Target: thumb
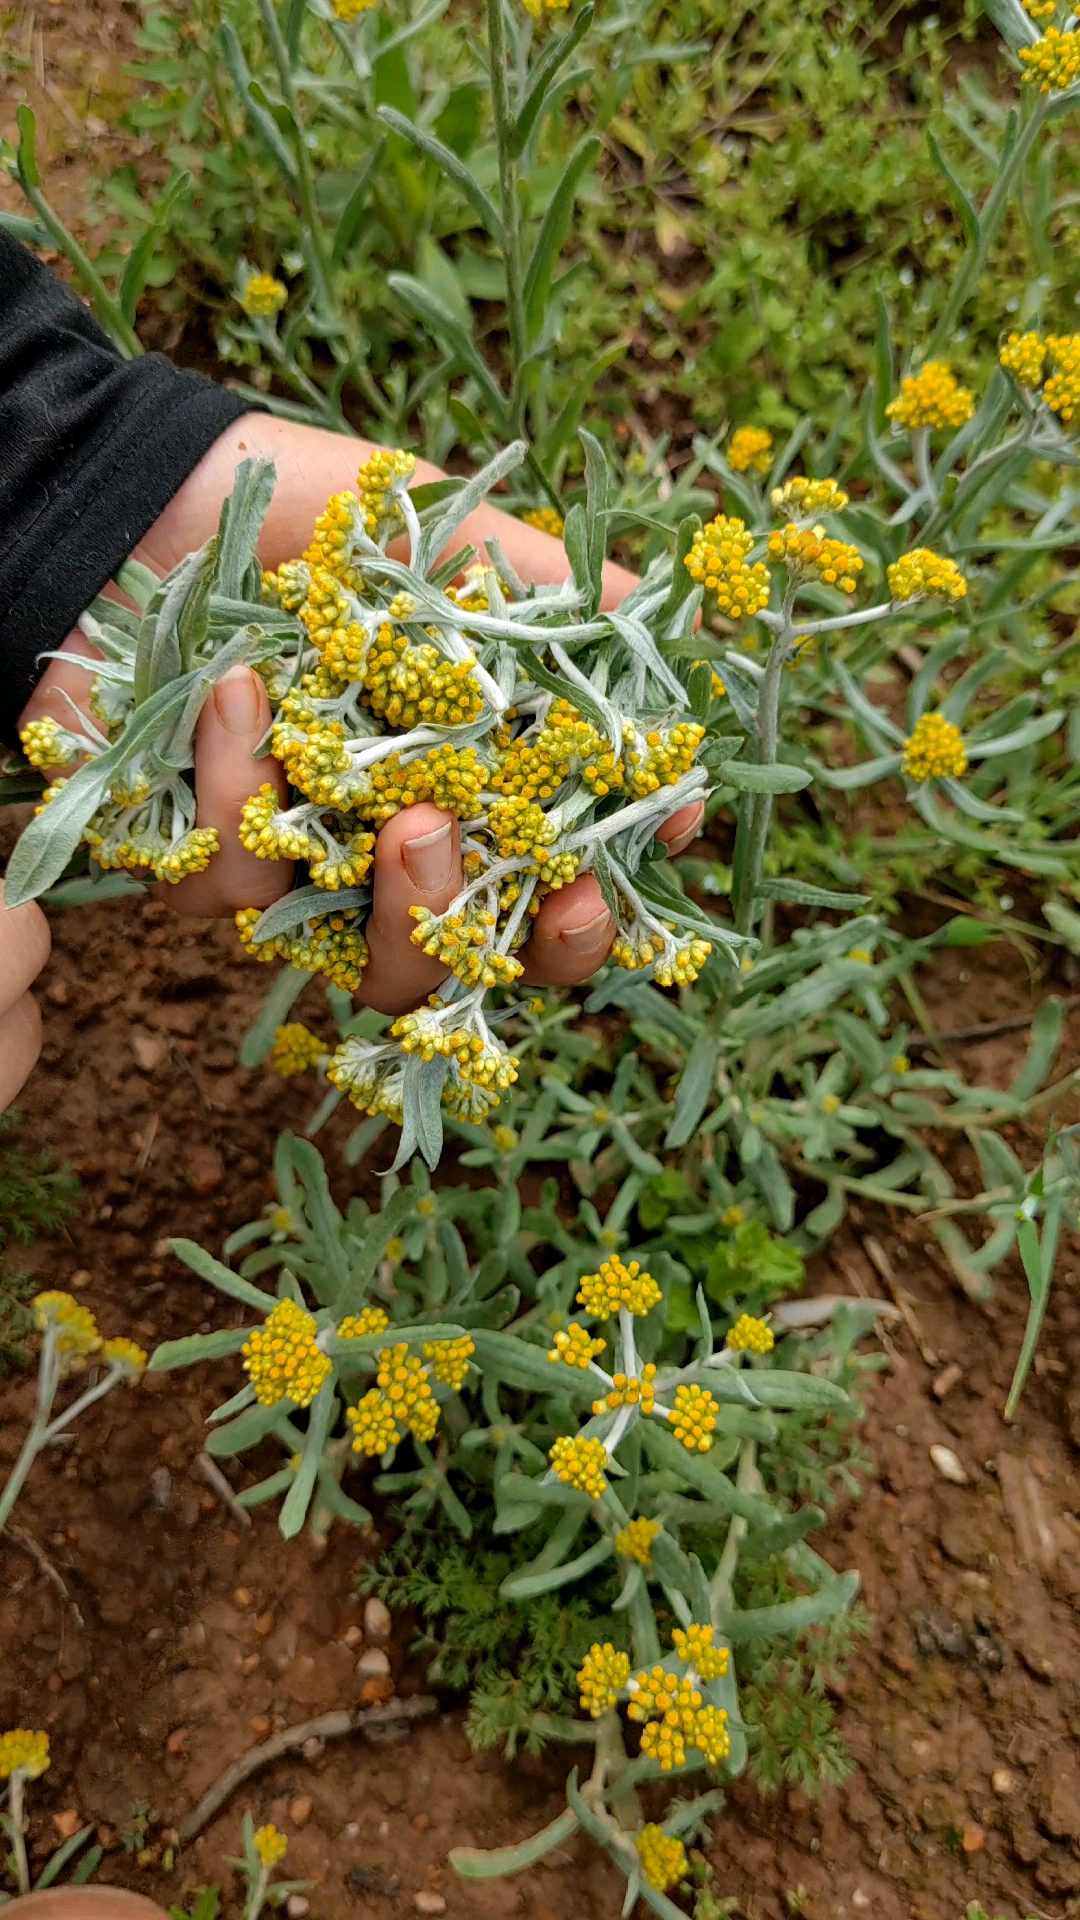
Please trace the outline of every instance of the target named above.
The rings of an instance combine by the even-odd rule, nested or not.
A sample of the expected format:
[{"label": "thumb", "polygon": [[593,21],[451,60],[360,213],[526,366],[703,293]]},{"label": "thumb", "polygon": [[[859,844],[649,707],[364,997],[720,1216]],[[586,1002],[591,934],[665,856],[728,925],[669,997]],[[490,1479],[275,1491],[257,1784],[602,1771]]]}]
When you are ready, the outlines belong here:
[{"label": "thumb", "polygon": [[250,667],[236,665],[218,682],[200,714],[195,746],[195,780],[198,826],[217,829],[220,849],[206,870],[165,888],[163,897],[178,911],[203,916],[224,916],[248,905],[263,908],[282,896],[291,884],[292,862],[260,859],[242,846],[238,836],[243,805],[263,784],[272,783],[282,803],[287,799],[287,785],[283,769],[273,758],[255,759],[255,753],[271,722],[271,711],[265,685]]}]

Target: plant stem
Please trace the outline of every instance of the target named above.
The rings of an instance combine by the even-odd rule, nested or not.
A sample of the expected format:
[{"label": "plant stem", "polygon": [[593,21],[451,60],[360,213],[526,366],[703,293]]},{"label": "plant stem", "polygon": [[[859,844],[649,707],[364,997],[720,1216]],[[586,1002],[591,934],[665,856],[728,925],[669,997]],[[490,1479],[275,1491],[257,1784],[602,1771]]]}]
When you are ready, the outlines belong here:
[{"label": "plant stem", "polygon": [[1015,182],[1022,170],[1043,128],[1050,104],[1049,98],[1039,97],[1026,126],[1020,134],[1011,153],[1001,166],[979,216],[979,237],[977,247],[968,249],[924,356],[924,362],[932,360],[952,335],[956,321],[977,283],[1002,223]]},{"label": "plant stem", "polygon": [[[743,858],[736,861],[739,878],[735,907],[736,931],[745,935],[752,932],[755,900],[761,878],[771,821],[773,796],[767,792],[750,795],[750,804],[740,813],[739,838],[744,841]],[[756,725],[758,765],[769,766],[776,764],[782,667],[790,649],[790,627],[786,622],[784,630],[774,638],[759,691]]]},{"label": "plant stem", "polygon": [[0,1533],[4,1528],[35,1459],[46,1443],[49,1419],[59,1379],[56,1351],[58,1329],[52,1324],[46,1328],[39,1365],[37,1401],[34,1418],[14,1467],[0,1495]]},{"label": "plant stem", "polygon": [[12,1843],[19,1890],[20,1894],[30,1894],[31,1887],[24,1835],[24,1790],[25,1776],[21,1769],[16,1768],[10,1778],[9,1796]]},{"label": "plant stem", "polygon": [[[733,1582],[740,1550],[748,1529],[748,1522],[740,1516],[734,1514],[730,1522],[724,1548],[709,1588],[714,1618],[718,1607],[731,1605]],[[742,1490],[756,1491],[758,1478],[756,1464],[757,1442],[752,1439],[742,1442],[736,1484]]]},{"label": "plant stem", "polygon": [[342,318],[336,311],[331,292],[331,266],[326,234],[318,211],[311,163],[303,117],[293,79],[291,64],[273,0],[259,0],[261,14],[285,102],[294,130],[298,191],[310,246],[310,262],[318,302],[326,318],[334,318],[343,334],[348,334]]},{"label": "plant stem", "polygon": [[494,128],[498,158],[500,211],[503,229],[503,251],[507,290],[506,302],[512,372],[510,404],[512,438],[521,437],[524,397],[519,371],[526,357],[521,238],[521,216],[517,163],[511,147],[512,120],[507,83],[507,50],[504,0],[487,0],[489,67]]},{"label": "plant stem", "polygon": [[97,318],[112,338],[119,351],[129,358],[142,357],[144,350],[133,327],[126,319],[118,303],[109,292],[86,252],[55,213],[40,189],[32,185],[20,170],[16,176],[21,190],[62,252],[66,255],[89,293]]}]

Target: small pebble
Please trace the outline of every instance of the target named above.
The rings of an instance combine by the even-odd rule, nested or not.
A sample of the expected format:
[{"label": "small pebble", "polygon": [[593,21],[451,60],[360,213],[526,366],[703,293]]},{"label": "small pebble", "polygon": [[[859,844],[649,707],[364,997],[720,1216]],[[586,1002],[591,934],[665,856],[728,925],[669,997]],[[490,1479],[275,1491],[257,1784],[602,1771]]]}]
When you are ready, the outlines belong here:
[{"label": "small pebble", "polygon": [[79,1830],[83,1823],[79,1809],[71,1808],[53,1815],[53,1823],[61,1840],[71,1839]]},{"label": "small pebble", "polygon": [[1005,1797],[1013,1793],[1017,1785],[1017,1776],[1010,1770],[1006,1768],[1001,1768],[994,1771],[991,1777],[991,1786],[995,1794]]},{"label": "small pebble", "polygon": [[953,1362],[948,1365],[937,1375],[932,1384],[932,1390],[935,1397],[938,1401],[942,1401],[947,1395],[960,1381],[963,1377],[963,1370],[957,1363]]},{"label": "small pebble", "polygon": [[940,1444],[934,1444],[929,1449],[930,1458],[937,1472],[945,1479],[956,1485],[969,1485],[969,1477],[955,1452],[950,1448]]},{"label": "small pebble", "polygon": [[168,1507],[172,1490],[172,1478],[168,1468],[163,1466],[154,1470],[151,1476],[151,1488],[152,1496],[155,1506],[162,1510]]},{"label": "small pebble", "polygon": [[310,1902],[306,1897],[297,1893],[290,1895],[286,1903],[286,1910],[291,1920],[301,1920],[310,1912]]},{"label": "small pebble", "polygon": [[441,1915],[447,1912],[447,1902],[441,1894],[430,1890],[422,1889],[414,1897],[413,1904],[416,1912],[427,1915]]},{"label": "small pebble", "polygon": [[362,1630],[355,1622],[347,1630],[344,1636],[344,1641],[347,1646],[354,1647],[360,1644],[363,1639],[363,1634]]},{"label": "small pebble", "polygon": [[288,1817],[291,1824],[299,1829],[305,1826],[310,1818],[313,1810],[313,1801],[311,1795],[298,1795],[290,1800],[288,1807]]},{"label": "small pebble", "polygon": [[304,1742],[301,1749],[303,1757],[309,1763],[319,1758],[325,1750],[325,1741],[314,1735]]},{"label": "small pebble", "polygon": [[384,1649],[372,1647],[366,1650],[357,1662],[356,1673],[363,1678],[384,1678],[389,1676],[391,1670],[388,1656]]},{"label": "small pebble", "polygon": [[269,1734],[271,1727],[270,1718],[266,1715],[256,1715],[249,1718],[249,1730],[258,1738],[263,1739]]},{"label": "small pebble", "polygon": [[359,1822],[352,1821],[346,1824],[343,1830],[345,1837],[352,1839],[358,1838],[361,1830]]},{"label": "small pebble", "polygon": [[261,1656],[256,1653],[252,1653],[243,1657],[240,1664],[243,1672],[249,1674],[255,1671],[261,1664]]},{"label": "small pebble", "polygon": [[383,1839],[388,1838],[390,1829],[388,1821],[384,1819],[379,1822],[378,1829],[378,1836]]},{"label": "small pebble", "polygon": [[967,1854],[973,1854],[982,1850],[985,1845],[985,1834],[983,1829],[977,1824],[973,1822],[966,1825],[963,1829],[961,1837],[961,1848]]},{"label": "small pebble", "polygon": [[412,1827],[419,1832],[423,1832],[427,1830],[431,1824],[430,1819],[430,1815],[426,1812],[422,1811],[414,1815],[411,1822]]},{"label": "small pebble", "polygon": [[268,1611],[258,1616],[254,1623],[254,1632],[259,1637],[267,1637],[273,1629],[274,1623],[274,1615]]},{"label": "small pebble", "polygon": [[383,1601],[377,1597],[371,1595],[366,1601],[364,1611],[364,1628],[368,1638],[373,1641],[384,1642],[390,1638],[392,1623],[390,1611]]},{"label": "small pebble", "polygon": [[251,1589],[244,1586],[238,1586],[234,1592],[233,1598],[236,1605],[242,1608],[251,1607],[254,1597]]},{"label": "small pebble", "polygon": [[178,1727],[169,1734],[166,1741],[166,1750],[169,1755],[178,1755],[184,1753],[192,1731],[186,1727]]},{"label": "small pebble", "polygon": [[851,1905],[857,1909],[865,1909],[869,1907],[871,1903],[870,1898],[861,1888],[856,1887],[851,1896]]}]

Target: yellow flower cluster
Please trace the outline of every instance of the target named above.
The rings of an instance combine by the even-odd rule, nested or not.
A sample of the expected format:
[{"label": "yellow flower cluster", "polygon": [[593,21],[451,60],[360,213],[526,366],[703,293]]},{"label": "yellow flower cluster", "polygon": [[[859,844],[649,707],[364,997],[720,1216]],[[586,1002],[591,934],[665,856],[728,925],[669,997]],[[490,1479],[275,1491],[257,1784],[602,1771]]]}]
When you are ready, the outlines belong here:
[{"label": "yellow flower cluster", "polygon": [[475,1352],[475,1344],[467,1334],[451,1340],[426,1343],[423,1348],[424,1359],[432,1363],[432,1370],[435,1378],[455,1391],[460,1389],[468,1375],[470,1358]]},{"label": "yellow flower cluster", "polygon": [[812,576],[847,593],[855,592],[857,574],[863,570],[864,562],[854,545],[828,537],[821,526],[800,529],[794,522],[790,522],[781,530],[775,530],[769,535],[768,552],[773,560],[782,561],[798,573]]},{"label": "yellow flower cluster", "polygon": [[1033,389],[1041,385],[1046,354],[1046,344],[1037,332],[1030,331],[1022,335],[1012,332],[999,352],[999,360],[1003,369],[1011,374],[1020,386]]},{"label": "yellow flower cluster", "polygon": [[753,471],[763,474],[768,471],[773,437],[769,430],[747,426],[736,430],[729,443],[727,451],[728,464],[738,473]]},{"label": "yellow flower cluster", "polygon": [[328,1049],[322,1040],[301,1022],[293,1022],[277,1027],[269,1059],[271,1067],[282,1079],[293,1077],[314,1067],[327,1055]]},{"label": "yellow flower cluster", "polygon": [[689,1675],[675,1676],[658,1665],[635,1676],[627,1715],[636,1722],[645,1722],[640,1749],[666,1772],[685,1764],[688,1747],[701,1752],[711,1766],[721,1763],[730,1750],[726,1711],[705,1703]]},{"label": "yellow flower cluster", "polygon": [[426,1369],[418,1357],[409,1354],[406,1342],[380,1351],[376,1386],[363,1397],[357,1406],[346,1410],[347,1420],[353,1431],[352,1451],[376,1457],[402,1438],[402,1427],[418,1440],[425,1443],[433,1437],[438,1423],[439,1409],[428,1380]]},{"label": "yellow flower cluster", "polygon": [[642,1414],[652,1414],[655,1406],[655,1380],[657,1369],[654,1364],[650,1363],[643,1368],[640,1376],[628,1376],[619,1372],[612,1376],[612,1388],[606,1395],[593,1403],[593,1414],[598,1415],[606,1411],[614,1411],[624,1406],[639,1406]]},{"label": "yellow flower cluster", "polygon": [[120,1336],[103,1342],[101,1348],[102,1357],[112,1366],[127,1374],[131,1379],[143,1374],[148,1363],[148,1355],[138,1344],[124,1337]]},{"label": "yellow flower cluster", "polygon": [[1042,93],[1063,92],[1080,80],[1080,34],[1075,30],[1062,31],[1055,27],[1050,27],[1031,47],[1019,49],[1019,56],[1025,68],[1022,80],[1026,83],[1038,84]]},{"label": "yellow flower cluster", "polygon": [[549,506],[540,508],[527,510],[520,515],[523,523],[561,540],[565,528],[564,518],[553,508]]},{"label": "yellow flower cluster", "polygon": [[0,1734],[0,1779],[5,1779],[18,1772],[30,1779],[39,1777],[46,1772],[50,1764],[49,1738],[46,1732],[17,1728]]},{"label": "yellow flower cluster", "polygon": [[673,1648],[681,1660],[706,1682],[725,1676],[728,1670],[730,1656],[728,1647],[714,1645],[714,1630],[711,1625],[693,1624],[688,1629],[674,1628],[672,1635]]},{"label": "yellow flower cluster", "polygon": [[581,1279],[576,1301],[590,1314],[601,1319],[615,1316],[622,1305],[636,1316],[644,1316],[658,1304],[662,1296],[660,1288],[651,1275],[642,1271],[637,1260],[625,1265],[616,1254],[611,1259],[602,1263],[597,1273],[585,1276]]},{"label": "yellow flower cluster", "polygon": [[31,766],[41,772],[68,766],[76,758],[76,748],[66,742],[63,730],[55,719],[46,717],[28,722],[20,731],[20,739],[25,756]]},{"label": "yellow flower cluster", "polygon": [[241,1350],[244,1368],[253,1386],[258,1404],[273,1407],[286,1397],[297,1407],[307,1407],[312,1403],[332,1369],[331,1362],[316,1344],[316,1320],[295,1300],[283,1299],[273,1307],[262,1326],[253,1330]]},{"label": "yellow flower cluster", "polygon": [[646,753],[642,755],[635,749],[628,749],[625,755],[626,766],[630,769],[629,786],[635,798],[644,798],[666,785],[674,785],[692,766],[705,732],[705,727],[691,720],[658,729],[650,729],[645,736]]},{"label": "yellow flower cluster", "polygon": [[264,1867],[270,1869],[277,1865],[284,1858],[288,1848],[288,1838],[272,1824],[266,1824],[256,1830],[253,1837],[256,1854]]},{"label": "yellow flower cluster", "polygon": [[253,937],[254,929],[261,916],[259,908],[247,908],[235,914],[235,922],[243,948],[255,959],[267,963],[280,956],[296,968],[321,973],[346,992],[356,992],[368,959],[368,948],[355,914],[330,913],[311,919],[300,933],[278,935],[256,942]]},{"label": "yellow flower cluster", "polygon": [[667,1835],[658,1824],[649,1823],[636,1835],[635,1844],[641,1863],[642,1874],[647,1883],[662,1893],[684,1878],[690,1869],[684,1843],[676,1836]]},{"label": "yellow flower cluster", "polygon": [[600,1718],[615,1705],[629,1678],[630,1662],[627,1654],[617,1650],[609,1643],[594,1643],[586,1655],[577,1676],[581,1708],[595,1719]]},{"label": "yellow flower cluster", "polygon": [[98,1350],[102,1342],[93,1314],[68,1293],[50,1289],[35,1296],[32,1303],[36,1328],[42,1332],[51,1324],[58,1328],[56,1351],[58,1355],[77,1361]]},{"label": "yellow flower cluster", "polygon": [[968,757],[960,729],[938,712],[922,715],[905,744],[901,771],[909,778],[920,783],[933,778],[960,777],[968,766]]},{"label": "yellow flower cluster", "polygon": [[558,1436],[549,1452],[550,1465],[557,1478],[578,1491],[584,1492],[594,1499],[601,1498],[607,1487],[606,1473],[607,1455],[603,1442],[593,1437]]},{"label": "yellow flower cluster", "polygon": [[436,916],[429,909],[414,906],[408,911],[418,924],[411,937],[413,944],[445,965],[468,987],[507,985],[524,971],[523,964],[512,956],[498,953],[492,945],[496,924],[495,916],[486,909],[470,907],[458,913]]},{"label": "yellow flower cluster", "polygon": [[615,1550],[622,1556],[635,1561],[642,1566],[650,1566],[652,1543],[662,1530],[661,1521],[638,1515],[614,1535]]},{"label": "yellow flower cluster", "polygon": [[488,829],[494,838],[496,854],[500,860],[512,858],[528,862],[530,868],[554,891],[574,881],[581,853],[552,854],[550,850],[559,833],[558,823],[533,800],[526,800],[522,794],[512,793],[494,802],[488,809]]},{"label": "yellow flower cluster", "polygon": [[345,1316],[338,1325],[336,1331],[339,1338],[348,1339],[365,1337],[383,1332],[389,1324],[389,1318],[385,1310],[377,1306],[367,1306],[357,1315]]},{"label": "yellow flower cluster", "polygon": [[839,513],[849,505],[849,497],[832,478],[816,480],[797,475],[772,491],[770,498],[774,510],[801,518],[828,513]]},{"label": "yellow flower cluster", "polygon": [[269,272],[258,272],[249,278],[239,296],[240,304],[245,312],[251,317],[271,318],[287,304],[288,292],[284,284]]},{"label": "yellow flower cluster", "polygon": [[595,1356],[605,1349],[606,1343],[603,1339],[592,1336],[587,1329],[578,1323],[570,1322],[566,1329],[557,1331],[554,1335],[553,1345],[547,1356],[550,1362],[559,1362],[581,1369],[587,1369]]},{"label": "yellow flower cluster", "polygon": [[887,404],[886,413],[900,428],[910,431],[921,429],[956,428],[964,424],[973,414],[975,405],[973,393],[959,385],[947,363],[932,361],[926,363],[918,373],[902,378],[900,395]]},{"label": "yellow flower cluster", "polygon": [[553,12],[568,9],[571,0],[524,0],[525,9],[535,18],[540,18],[545,11]]},{"label": "yellow flower cluster", "polygon": [[764,1355],[772,1350],[775,1344],[772,1330],[765,1321],[743,1313],[736,1321],[727,1334],[726,1346],[733,1351],[749,1351]]},{"label": "yellow flower cluster", "polygon": [[711,1437],[716,1427],[719,1407],[711,1392],[694,1383],[679,1386],[675,1393],[672,1424],[676,1439],[690,1452],[708,1453],[713,1443]]},{"label": "yellow flower cluster", "polygon": [[899,603],[930,595],[937,595],[954,601],[964,598],[968,591],[966,579],[953,561],[928,549],[920,548],[909,552],[887,568],[887,580],[892,601]]},{"label": "yellow flower cluster", "polygon": [[451,726],[466,725],[480,714],[485,700],[473,671],[475,660],[453,662],[444,658],[432,644],[412,645],[406,635],[387,623],[380,627],[375,640],[363,655],[362,672],[347,671],[348,661],[327,648],[325,656],[329,669],[344,679],[362,679],[373,712],[393,726],[408,730],[423,724]]},{"label": "yellow flower cluster", "polygon": [[699,938],[691,938],[654,961],[654,974],[657,984],[667,987],[691,985],[698,977],[712,951],[712,942]]},{"label": "yellow flower cluster", "polygon": [[374,536],[388,523],[393,523],[401,519],[400,511],[393,497],[393,491],[397,483],[407,482],[415,472],[416,460],[413,454],[397,450],[376,449],[358,471],[357,488],[368,534]]},{"label": "yellow flower cluster", "polygon": [[768,604],[770,585],[768,570],[761,561],[747,567],[747,559],[755,540],[741,519],[720,515],[696,533],[685,563],[692,579],[716,595],[719,611],[733,619],[755,615]]},{"label": "yellow flower cluster", "polygon": [[1047,351],[1054,364],[1054,371],[1044,385],[1042,397],[1049,408],[1069,424],[1080,409],[1080,335],[1058,336],[1052,335],[1047,338]]}]

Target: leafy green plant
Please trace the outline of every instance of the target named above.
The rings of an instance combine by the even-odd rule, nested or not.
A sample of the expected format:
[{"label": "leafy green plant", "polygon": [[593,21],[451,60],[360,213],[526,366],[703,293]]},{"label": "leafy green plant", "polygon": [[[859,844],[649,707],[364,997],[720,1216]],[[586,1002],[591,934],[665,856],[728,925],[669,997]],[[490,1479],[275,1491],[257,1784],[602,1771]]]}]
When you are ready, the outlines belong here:
[{"label": "leafy green plant", "polygon": [[[58,1883],[65,1868],[81,1853],[94,1830],[91,1822],[69,1837],[51,1854],[35,1878],[31,1877],[25,1841],[25,1798],[27,1784],[43,1775],[51,1765],[49,1736],[44,1732],[21,1728],[0,1733],[0,1778],[8,1782],[8,1809],[0,1812],[0,1829],[11,1841],[11,1851],[3,1859],[3,1868],[15,1879],[18,1896],[43,1891]],[[102,1859],[102,1847],[94,1846],[84,1853],[71,1872],[68,1885],[87,1884]],[[14,1896],[0,1887],[0,1907],[9,1903]]]},{"label": "leafy green plant", "polygon": [[12,1109],[0,1116],[0,1252],[14,1244],[29,1246],[38,1235],[56,1232],[80,1207],[80,1186],[77,1177],[66,1170],[55,1168],[49,1155],[43,1152],[35,1159],[29,1158],[17,1137],[22,1117]]}]

